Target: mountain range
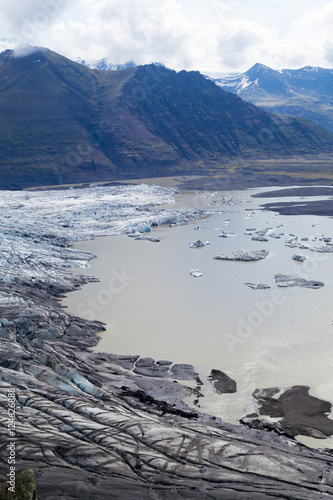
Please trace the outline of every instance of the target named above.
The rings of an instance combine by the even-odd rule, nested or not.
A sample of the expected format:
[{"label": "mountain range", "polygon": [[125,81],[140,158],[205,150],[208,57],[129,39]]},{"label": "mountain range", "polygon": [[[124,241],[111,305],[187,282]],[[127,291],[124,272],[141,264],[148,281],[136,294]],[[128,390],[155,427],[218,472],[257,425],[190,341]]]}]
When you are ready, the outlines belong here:
[{"label": "mountain range", "polygon": [[277,71],[261,64],[256,64],[244,73],[237,75],[212,80],[220,87],[237,95],[248,102],[252,103],[272,112],[307,118],[333,133],[333,69],[327,69],[309,66],[299,69],[285,69]]},{"label": "mountain range", "polygon": [[297,155],[314,155],[333,152],[333,136],[326,130],[307,120],[276,115],[259,108],[224,90],[197,72],[176,72],[155,64],[114,71],[91,69],[46,49],[38,49],[32,54],[18,59],[10,49],[0,54],[0,188],[16,189],[29,186],[98,181],[127,178],[140,178],[182,174],[222,173],[229,164],[240,159],[255,162],[263,158],[287,158]]}]

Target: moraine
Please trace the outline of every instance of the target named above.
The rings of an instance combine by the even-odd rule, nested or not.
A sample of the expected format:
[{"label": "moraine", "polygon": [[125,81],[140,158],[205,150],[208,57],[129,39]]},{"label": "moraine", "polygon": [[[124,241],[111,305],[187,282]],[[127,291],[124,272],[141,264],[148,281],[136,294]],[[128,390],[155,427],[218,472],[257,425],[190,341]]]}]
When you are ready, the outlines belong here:
[{"label": "moraine", "polygon": [[[193,286],[204,286],[210,274],[208,263],[217,265],[226,278],[224,264],[250,268],[258,262],[218,262],[207,258],[208,240],[203,248],[190,248],[188,237],[221,213],[198,220],[207,198],[182,197],[183,210],[173,202],[175,190],[143,185],[36,192],[2,192],[0,199],[1,236],[0,289],[0,389],[0,455],[0,476],[3,481],[8,473],[8,429],[5,422],[8,417],[8,390],[15,392],[15,464],[17,468],[32,467],[36,476],[38,498],[52,500],[55,496],[73,500],[88,498],[103,500],[109,497],[111,484],[113,497],[125,500],[152,498],[202,498],[203,491],[215,498],[257,500],[259,490],[263,499],[279,496],[282,490],[289,499],[319,500],[323,493],[333,497],[332,455],[301,447],[287,437],[289,424],[293,426],[293,436],[299,432],[300,422],[290,410],[290,396],[310,407],[321,427],[313,429],[318,438],[330,433],[331,423],[323,413],[331,406],[309,395],[307,386],[298,386],[288,390],[277,387],[254,393],[257,403],[261,405],[266,394],[279,398],[278,405],[287,418],[283,429],[278,421],[272,423],[279,433],[248,429],[256,424],[252,414],[243,420],[247,426],[224,423],[218,418],[219,408],[215,404],[214,417],[188,405],[195,395],[202,408],[209,407],[208,386],[225,406],[227,399],[235,397],[232,404],[239,406],[238,395],[245,391],[240,376],[232,376],[234,368],[229,366],[220,352],[215,364],[214,349],[210,351],[212,367],[207,372],[198,362],[193,368],[188,360],[195,360],[196,347],[200,343],[202,354],[211,345],[206,334],[194,343],[193,334],[184,340],[188,350],[183,350],[180,335],[157,347],[164,353],[156,352],[156,364],[152,355],[154,343],[124,344],[124,353],[131,347],[132,355],[98,354],[91,350],[98,342],[97,332],[104,329],[98,318],[89,321],[73,315],[61,306],[60,297],[93,280],[92,272],[105,279],[105,272],[95,273],[102,258],[95,259],[93,269],[89,269],[90,251],[71,248],[69,243],[102,234],[121,234],[112,238],[97,238],[77,246],[109,242],[106,258],[116,257],[117,242],[125,245],[132,242],[134,264],[141,251],[143,261],[147,261],[147,248],[159,250],[158,267],[173,284],[173,292],[182,290],[168,267],[167,251],[179,240],[173,263],[181,276],[186,261],[186,273]],[[111,262],[113,295],[121,297],[120,286],[130,291],[130,284],[139,282],[138,277],[130,281],[130,269],[117,267]],[[195,259],[202,257],[202,276],[196,281],[189,273],[188,258],[178,260],[180,248],[186,248]],[[151,225],[161,241],[140,241],[120,235],[124,232],[146,231]],[[243,193],[235,206],[228,197],[217,211],[233,208],[241,215]],[[140,317],[134,317],[139,335],[148,331],[139,329]],[[80,296],[90,289],[89,285],[70,297]],[[314,295],[327,289],[327,285],[321,290],[303,290]],[[194,296],[203,297],[202,289],[196,287]],[[266,290],[251,290],[244,284],[245,289],[255,294]],[[228,319],[219,300],[220,314]],[[164,319],[170,317],[170,310],[164,309]],[[155,310],[148,305],[145,317]],[[135,304],[127,302],[127,317],[129,311]],[[309,419],[303,416],[303,424],[309,426]],[[132,352],[137,346],[139,350],[140,357]],[[165,245],[171,235],[172,246]],[[72,273],[78,265],[80,274]],[[150,261],[149,276],[154,262]],[[103,350],[102,340],[97,350]],[[180,225],[196,220],[195,224]]]}]

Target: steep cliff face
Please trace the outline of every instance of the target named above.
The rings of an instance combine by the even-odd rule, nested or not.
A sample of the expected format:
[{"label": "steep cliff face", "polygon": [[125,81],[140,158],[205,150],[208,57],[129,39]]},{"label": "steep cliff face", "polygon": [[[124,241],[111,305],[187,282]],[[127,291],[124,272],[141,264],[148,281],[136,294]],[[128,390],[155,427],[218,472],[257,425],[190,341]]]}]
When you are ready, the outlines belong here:
[{"label": "steep cliff face", "polygon": [[314,154],[333,151],[333,135],[308,121],[278,116],[262,110],[223,90],[196,72],[177,72],[153,65],[129,68],[119,71],[92,70],[48,50],[38,50],[26,57],[16,58],[11,50],[0,54],[0,161],[1,187],[16,188],[26,186],[102,180],[125,177],[143,177],[207,172],[209,168],[222,169],[223,162],[237,158],[271,158],[292,155]]}]

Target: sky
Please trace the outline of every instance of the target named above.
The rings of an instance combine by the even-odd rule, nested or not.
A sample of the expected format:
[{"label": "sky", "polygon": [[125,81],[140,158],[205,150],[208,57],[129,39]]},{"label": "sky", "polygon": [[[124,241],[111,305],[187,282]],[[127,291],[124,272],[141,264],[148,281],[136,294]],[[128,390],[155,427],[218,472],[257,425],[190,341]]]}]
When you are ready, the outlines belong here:
[{"label": "sky", "polygon": [[231,74],[245,71],[256,63],[264,64],[274,69],[297,68],[309,65],[333,68],[333,0],[205,0],[0,0],[0,50],[15,48],[18,55],[25,54],[29,46],[43,46],[75,60],[83,59],[90,63],[106,57],[111,64],[123,64],[131,60],[138,64],[159,62],[175,70],[198,70],[205,73]]}]

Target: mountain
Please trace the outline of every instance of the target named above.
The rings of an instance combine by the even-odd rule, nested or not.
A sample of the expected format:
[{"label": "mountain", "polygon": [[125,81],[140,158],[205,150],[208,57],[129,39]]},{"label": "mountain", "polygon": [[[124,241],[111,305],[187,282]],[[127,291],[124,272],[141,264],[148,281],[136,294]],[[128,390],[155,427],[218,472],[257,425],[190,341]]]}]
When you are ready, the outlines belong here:
[{"label": "mountain", "polygon": [[256,64],[243,74],[217,79],[212,80],[222,88],[236,94],[243,99],[267,110],[278,113],[307,118],[333,133],[333,69],[327,69],[309,66],[295,70],[284,69],[277,71],[261,64]]},{"label": "mountain", "polygon": [[135,67],[135,62],[133,61],[132,60],[126,63],[121,65],[117,64],[111,64],[107,58],[103,58],[103,59],[98,60],[95,62],[89,63],[82,59],[78,59],[75,61],[86,66],[90,68],[90,69],[107,70],[120,70],[127,69],[131,67]]},{"label": "mountain", "polygon": [[5,51],[0,56],[0,187],[5,188],[18,188],[37,185],[45,185],[181,174],[223,173],[228,162],[245,158],[255,163],[262,158],[276,158],[333,151],[333,135],[309,121],[274,115],[243,101],[237,96],[223,90],[197,72],[177,72],[155,65],[132,67],[118,71],[93,70],[46,49],[40,49],[25,57],[17,58],[12,51]]}]

